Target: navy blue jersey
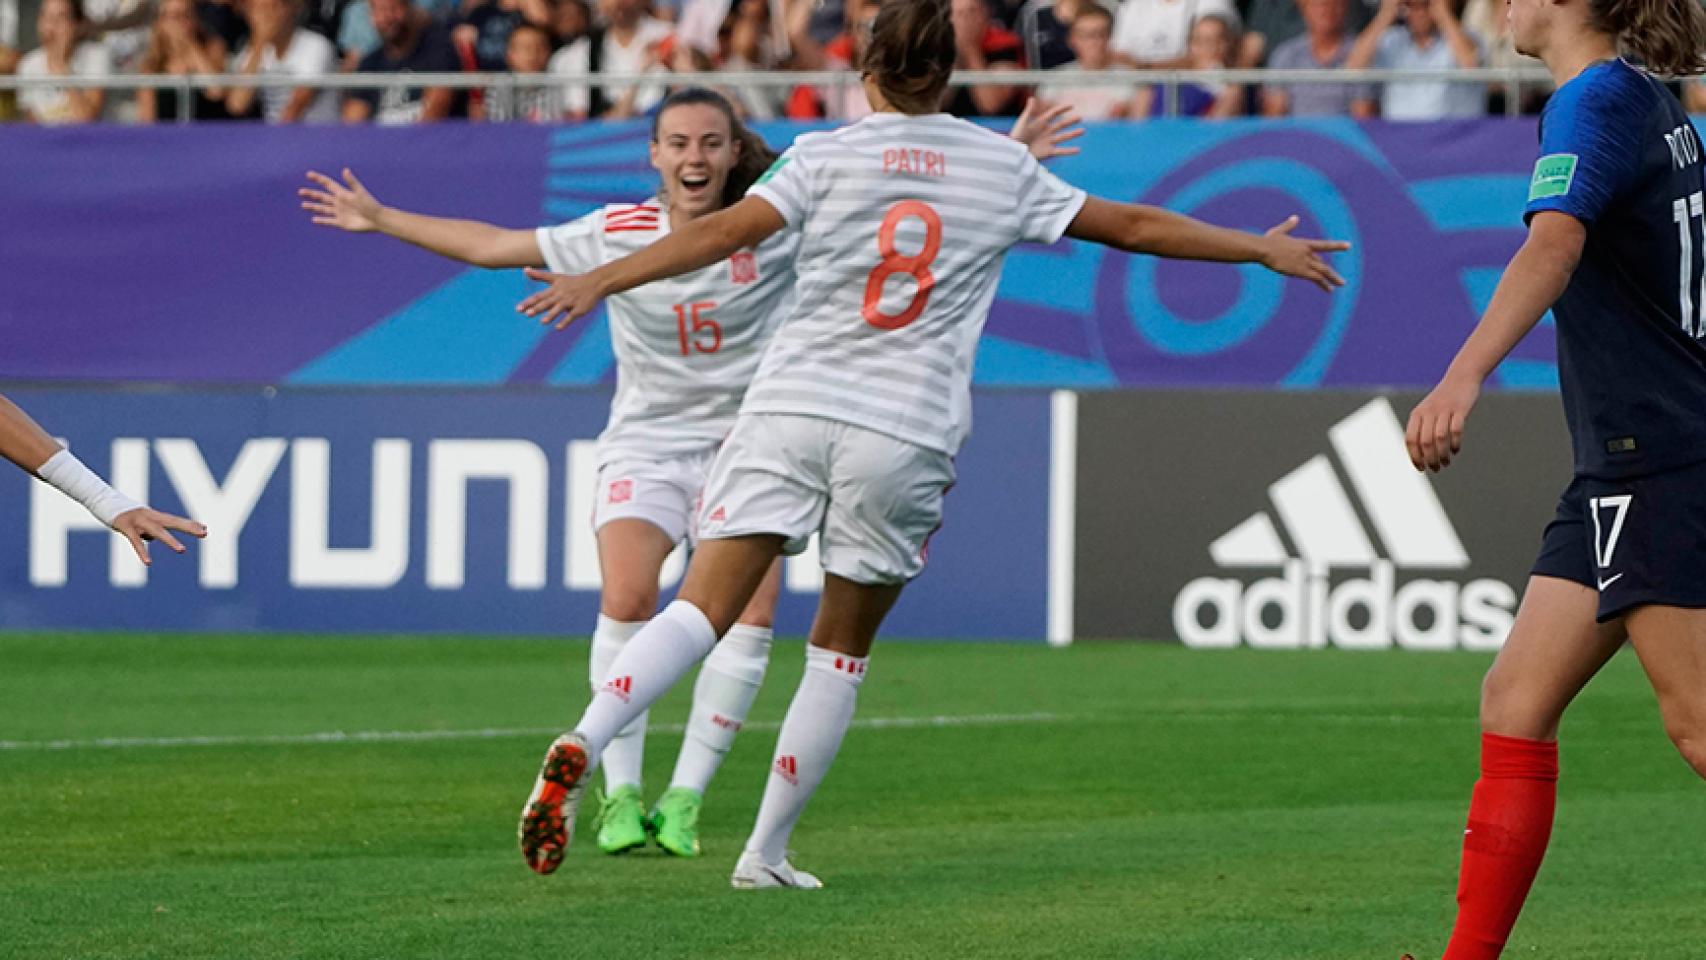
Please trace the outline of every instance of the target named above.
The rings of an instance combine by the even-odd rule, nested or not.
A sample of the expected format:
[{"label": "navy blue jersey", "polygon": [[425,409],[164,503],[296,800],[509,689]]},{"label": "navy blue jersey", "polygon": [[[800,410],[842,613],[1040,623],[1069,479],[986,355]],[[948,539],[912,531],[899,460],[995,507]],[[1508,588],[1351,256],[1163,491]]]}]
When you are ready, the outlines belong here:
[{"label": "navy blue jersey", "polygon": [[1541,152],[1531,183],[1525,221],[1546,210],[1572,215],[1588,228],[1582,257],[1563,295],[1555,305],[1562,398],[1572,436],[1577,475],[1610,479],[1636,476],[1706,460],[1706,272],[1705,190],[1699,138],[1676,98],[1650,77],[1622,60],[1598,62],[1560,88],[1547,104],[1541,122]]}]

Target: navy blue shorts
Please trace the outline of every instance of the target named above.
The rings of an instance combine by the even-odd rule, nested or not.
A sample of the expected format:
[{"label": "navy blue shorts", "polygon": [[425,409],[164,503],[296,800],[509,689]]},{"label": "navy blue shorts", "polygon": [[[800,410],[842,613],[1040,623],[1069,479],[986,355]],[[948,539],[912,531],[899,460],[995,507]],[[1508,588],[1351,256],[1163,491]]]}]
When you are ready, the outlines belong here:
[{"label": "navy blue shorts", "polygon": [[1556,515],[1548,525],[1532,573],[1574,581],[1599,591],[1598,620],[1605,623],[1640,605],[1655,604],[1688,608],[1706,608],[1706,461],[1673,470],[1632,479],[1609,481],[1577,476],[1562,494]]}]

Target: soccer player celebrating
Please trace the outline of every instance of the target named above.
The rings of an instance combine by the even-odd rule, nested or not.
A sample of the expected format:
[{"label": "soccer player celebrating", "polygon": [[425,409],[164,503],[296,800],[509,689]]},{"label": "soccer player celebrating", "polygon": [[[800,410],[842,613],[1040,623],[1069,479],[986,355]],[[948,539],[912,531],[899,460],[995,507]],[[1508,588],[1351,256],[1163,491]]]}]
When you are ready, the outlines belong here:
[{"label": "soccer player celebrating", "polygon": [[605,297],[718,262],[732,252],[790,236],[799,238],[798,299],[776,332],[708,479],[699,519],[700,543],[677,598],[630,641],[574,730],[553,742],[520,822],[522,852],[533,870],[549,874],[563,859],[582,782],[616,734],[716,645],[779,554],[799,551],[813,532],[820,533],[825,582],[807,653],[807,669],[783,723],[757,823],[731,879],[735,887],[818,887],[817,879],[792,867],[784,855],[791,830],[832,761],[850,724],[876,630],[906,583],[923,569],[925,541],[940,523],[943,493],[954,480],[953,456],[969,430],[972,362],[1007,250],[1019,241],[1054,242],[1064,234],[1136,252],[1232,262],[1258,262],[1329,289],[1342,282],[1320,255],[1344,244],[1291,238],[1295,218],[1260,236],[1223,229],[1158,209],[1090,199],[1044,170],[1024,149],[973,124],[938,113],[956,59],[948,0],[885,0],[875,20],[861,70],[875,115],[839,131],[802,136],[741,201],[639,252],[578,277],[558,276],[519,307],[544,322],[569,323]]},{"label": "soccer player celebrating", "polygon": [[176,553],[185,553],[185,546],[170,533],[176,531],[198,538],[206,537],[206,527],[199,522],[154,510],[116,491],[49,435],[34,419],[4,396],[0,396],[0,454],[27,472],[45,481],[81,504],[102,523],[126,538],[143,564],[152,565],[146,543],[157,539]]},{"label": "soccer player celebrating", "polygon": [[[657,608],[659,571],[671,550],[691,532],[690,520],[717,447],[728,434],[763,347],[793,294],[796,235],[738,247],[691,273],[612,297],[609,313],[619,376],[609,421],[598,442],[599,477],[594,517],[603,583],[598,621],[591,645],[589,678],[595,691],[606,682],[614,659]],[[347,169],[342,183],[316,172],[299,194],[315,222],[353,232],[381,232],[462,262],[490,268],[548,266],[561,272],[584,272],[645,247],[740,198],[776,155],[744,126],[721,94],[691,87],[668,96],[654,115],[650,154],[664,184],[658,196],[639,204],[613,204],[567,224],[535,230],[508,230],[484,223],[421,216],[381,205]],[[772,563],[748,592],[698,676],[688,730],[670,785],[647,819],[640,793],[646,711],[635,711],[610,738],[604,753],[606,788],[597,843],[608,854],[643,846],[650,830],[663,850],[691,857],[700,852],[697,824],[704,792],[747,715],[767,667],[774,607],[779,591],[779,564]],[[1025,116],[1013,135],[1028,137],[1040,155],[1072,153],[1060,144],[1078,135],[1068,110]]]},{"label": "soccer player celebrating", "polygon": [[1484,316],[1437,386],[1411,414],[1406,438],[1415,466],[1439,471],[1457,455],[1483,380],[1550,308],[1556,317],[1563,403],[1573,442],[1575,472],[1548,527],[1512,631],[1482,684],[1480,775],[1471,797],[1457,897],[1459,909],[1445,960],[1490,960],[1501,953],[1545,853],[1553,819],[1558,771],[1557,736],[1561,713],[1628,637],[1653,684],[1668,733],[1693,769],[1706,776],[1706,581],[1697,563],[1706,547],[1706,336],[1702,172],[1699,139],[1679,103],[1661,84],[1618,54],[1622,48],[1658,74],[1692,75],[1705,69],[1706,17],[1697,0],[1512,0],[1509,9],[1515,47],[1543,61],[1558,85],[1541,120],[1540,149],[1525,212],[1529,235],[1509,265]]}]

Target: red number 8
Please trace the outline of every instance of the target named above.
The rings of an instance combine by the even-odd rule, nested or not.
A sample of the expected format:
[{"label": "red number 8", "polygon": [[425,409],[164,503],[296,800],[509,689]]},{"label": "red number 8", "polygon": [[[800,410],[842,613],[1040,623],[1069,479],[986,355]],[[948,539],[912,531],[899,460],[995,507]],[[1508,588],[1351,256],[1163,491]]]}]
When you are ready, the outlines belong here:
[{"label": "red number 8", "polygon": [[[867,279],[862,314],[868,324],[884,330],[900,329],[915,321],[927,305],[935,280],[929,268],[939,253],[942,239],[942,222],[936,211],[926,203],[916,200],[904,200],[891,207],[884,219],[878,237],[878,249],[883,258]],[[917,281],[917,289],[910,304],[898,315],[889,315],[882,312],[880,302],[885,283],[896,274],[909,275]],[[926,229],[924,245],[918,254],[909,256],[899,253],[895,246],[896,232],[900,223],[908,217],[917,217],[924,222]]]}]

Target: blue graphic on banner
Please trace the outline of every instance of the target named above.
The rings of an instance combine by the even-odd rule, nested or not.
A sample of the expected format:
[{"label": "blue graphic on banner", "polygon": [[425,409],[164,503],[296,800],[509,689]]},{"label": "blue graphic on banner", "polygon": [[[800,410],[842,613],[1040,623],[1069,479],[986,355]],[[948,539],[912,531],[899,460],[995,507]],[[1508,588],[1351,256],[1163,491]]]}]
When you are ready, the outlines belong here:
[{"label": "blue graphic on banner", "polygon": [[[606,389],[477,391],[281,390],[128,392],[65,389],[11,391],[14,398],[68,440],[80,457],[132,496],[206,521],[210,536],[180,558],[155,545],[155,566],[144,571],[125,544],[56,491],[12,468],[0,473],[0,621],[10,628],[587,634],[598,612],[597,555],[590,519],[597,484],[593,439],[604,424],[610,397]],[[930,566],[904,593],[883,631],[889,637],[1042,640],[1046,626],[1049,406],[1046,394],[1002,392],[977,398],[978,433],[956,459],[960,480],[947,500],[946,523],[930,544]],[[810,623],[822,577],[809,560],[792,560],[777,620],[782,633],[804,634]]]}]

